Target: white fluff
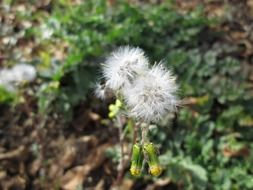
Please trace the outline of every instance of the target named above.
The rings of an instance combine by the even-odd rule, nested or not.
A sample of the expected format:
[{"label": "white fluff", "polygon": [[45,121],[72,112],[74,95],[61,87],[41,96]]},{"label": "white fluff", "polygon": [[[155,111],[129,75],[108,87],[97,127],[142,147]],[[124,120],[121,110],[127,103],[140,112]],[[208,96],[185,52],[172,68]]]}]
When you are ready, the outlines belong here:
[{"label": "white fluff", "polygon": [[103,100],[107,98],[110,98],[114,96],[113,91],[109,88],[108,87],[107,83],[103,84],[96,83],[95,88],[95,96]]},{"label": "white fluff", "polygon": [[176,78],[172,75],[170,71],[166,70],[161,64],[154,66],[148,71],[137,77],[133,84],[123,90],[123,94],[125,98],[127,106],[129,107],[130,115],[131,116],[141,120],[145,122],[158,121],[169,112],[174,112],[178,103],[177,99],[176,94],[178,88],[175,82]]},{"label": "white fluff", "polygon": [[139,48],[131,48],[127,45],[126,47],[122,47],[115,51],[107,58],[103,68],[103,73],[105,81],[105,85],[97,85],[95,93],[98,97],[103,99],[107,97],[107,89],[118,98],[124,98],[127,110],[129,116],[146,123],[155,122],[161,120],[164,116],[170,112],[174,112],[179,103],[176,95],[178,88],[175,81],[176,79],[161,63],[150,68],[149,67],[148,59],[145,56],[143,51]]},{"label": "white fluff", "polygon": [[13,75],[11,71],[7,69],[4,69],[0,70],[0,86],[2,86],[6,88],[6,90],[10,91],[14,91],[15,89],[14,85],[15,81],[15,77],[13,77]]},{"label": "white fluff", "polygon": [[8,69],[4,69],[0,70],[0,85],[4,86],[7,90],[11,91],[15,91],[15,89],[16,85],[17,85],[24,81],[29,81],[27,82],[33,81],[36,77],[36,70],[32,65],[22,64],[18,64],[13,67],[14,68]]},{"label": "white fluff", "polygon": [[126,47],[121,47],[117,50],[115,51],[107,58],[103,68],[103,73],[104,77],[107,82],[109,88],[116,91],[120,90],[123,87],[134,81],[137,76],[148,69],[148,61],[144,54],[144,52],[139,48],[132,48],[128,46],[124,46]]},{"label": "white fluff", "polygon": [[106,97],[105,92],[105,88],[103,87],[104,86],[98,83],[95,85],[95,89],[94,93],[95,91],[95,96],[99,98],[100,99],[105,99]]},{"label": "white fluff", "polygon": [[14,77],[15,75],[15,81],[19,82],[24,81],[33,81],[36,77],[36,68],[35,70],[34,66],[26,64],[18,64],[14,66],[12,70],[13,74]]}]

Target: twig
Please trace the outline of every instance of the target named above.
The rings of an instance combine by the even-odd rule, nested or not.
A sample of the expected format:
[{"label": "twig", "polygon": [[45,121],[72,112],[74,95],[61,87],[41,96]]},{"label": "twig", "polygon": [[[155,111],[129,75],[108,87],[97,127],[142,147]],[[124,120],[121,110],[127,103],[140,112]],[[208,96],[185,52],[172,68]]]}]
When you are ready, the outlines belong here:
[{"label": "twig", "polygon": [[139,122],[137,126],[134,122],[133,127],[133,133],[132,142],[130,150],[128,154],[128,158],[125,160],[124,158],[125,156],[123,142],[124,142],[124,138],[123,129],[122,131],[123,125],[120,116],[118,116],[116,117],[119,129],[119,136],[120,146],[121,156],[118,168],[118,173],[117,178],[115,184],[117,186],[122,182],[123,174],[124,176],[124,171],[129,162],[130,162],[132,154],[132,148],[135,143],[136,143],[137,139],[138,130],[139,128],[142,124],[142,122]]},{"label": "twig", "polygon": [[124,166],[124,148],[123,141],[124,143],[124,138],[123,129],[122,131],[123,125],[121,119],[119,115],[116,116],[116,117],[118,125],[119,131],[118,129],[119,135],[118,133],[119,137],[120,146],[121,156],[120,161],[118,167],[118,173],[116,181],[116,183],[114,184],[118,185],[120,184],[122,180],[125,167]]},{"label": "twig", "polygon": [[145,144],[143,143],[147,142],[148,127],[148,125],[147,124],[143,124],[141,127],[141,135],[142,137],[141,144]]},{"label": "twig", "polygon": [[133,128],[134,128],[133,131],[132,145],[131,146],[128,157],[128,163],[130,161],[132,154],[132,148],[135,143],[136,143],[137,139],[138,130],[142,123],[141,121],[140,123],[137,124],[139,125],[135,125],[134,123]]},{"label": "twig", "polygon": [[122,129],[123,125],[119,116],[117,116],[117,120],[119,128],[119,138],[121,150],[121,157],[120,162],[118,168],[119,169],[117,177],[115,184],[118,185],[121,183],[123,177],[124,171],[126,167],[130,161],[132,154],[132,148],[135,143],[136,143],[137,139],[138,130],[142,123],[141,121],[137,126],[134,122],[133,127],[133,135],[132,142],[130,150],[128,154],[128,157],[125,161],[124,158],[124,149],[123,145],[124,139],[124,135],[122,131]]}]

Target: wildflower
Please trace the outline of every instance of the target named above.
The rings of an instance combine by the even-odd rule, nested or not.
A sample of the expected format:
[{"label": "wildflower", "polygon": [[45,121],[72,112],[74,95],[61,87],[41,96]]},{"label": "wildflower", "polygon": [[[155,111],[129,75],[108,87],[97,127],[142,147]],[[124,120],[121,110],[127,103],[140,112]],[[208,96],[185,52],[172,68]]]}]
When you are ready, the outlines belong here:
[{"label": "wildflower", "polygon": [[[140,121],[141,133],[141,140],[140,144],[136,143],[132,146],[132,152],[130,172],[133,176],[140,176],[144,159],[146,160],[149,166],[149,171],[152,176],[159,176],[162,172],[162,168],[159,162],[157,151],[153,143],[149,142],[147,137],[149,123],[158,121],[168,113],[175,111],[179,101],[178,100],[176,95],[178,88],[175,82],[176,78],[171,74],[172,73],[160,64],[154,66],[150,68],[148,61],[143,52],[140,48],[131,48],[128,46],[120,48],[111,54],[107,59],[103,67],[103,75],[105,81],[105,85],[97,84],[95,92],[97,96],[103,99],[107,96],[105,91],[109,90],[116,98],[115,104],[109,104],[109,118],[115,118],[120,120],[119,114],[128,113],[129,118],[133,117]],[[123,142],[122,133],[122,124],[119,124],[120,141]],[[133,138],[134,142],[137,140],[134,134]],[[124,155],[122,149],[122,160]],[[119,168],[123,168],[120,163]]]},{"label": "wildflower", "polygon": [[104,77],[106,80],[109,88],[116,91],[120,90],[123,87],[127,84],[131,83],[138,75],[148,69],[148,61],[144,54],[144,52],[139,48],[132,48],[128,46],[124,47],[121,47],[117,50],[112,53],[106,60],[105,64],[103,68],[103,73]]},{"label": "wildflower", "polygon": [[154,66],[148,71],[136,78],[134,82],[129,87],[124,89],[123,93],[126,100],[126,103],[129,108],[130,114],[129,115],[148,123],[152,121],[156,122],[158,121],[169,112],[175,111],[178,101],[176,96],[176,92],[178,88],[175,82],[175,78],[170,71],[166,69],[160,64]]}]

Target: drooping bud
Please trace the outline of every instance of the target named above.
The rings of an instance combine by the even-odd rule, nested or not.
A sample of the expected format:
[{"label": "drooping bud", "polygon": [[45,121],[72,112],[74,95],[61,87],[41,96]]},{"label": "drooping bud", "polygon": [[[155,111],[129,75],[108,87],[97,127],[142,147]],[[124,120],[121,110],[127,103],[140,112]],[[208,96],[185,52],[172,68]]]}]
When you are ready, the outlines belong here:
[{"label": "drooping bud", "polygon": [[131,164],[130,171],[133,176],[139,176],[141,174],[141,170],[143,161],[143,156],[140,145],[138,144],[134,144],[132,149],[132,153]]},{"label": "drooping bud", "polygon": [[155,176],[159,176],[162,172],[162,168],[159,163],[156,147],[155,148],[154,144],[149,142],[150,143],[145,143],[143,146],[144,153],[146,154],[148,159],[149,171],[151,175]]}]

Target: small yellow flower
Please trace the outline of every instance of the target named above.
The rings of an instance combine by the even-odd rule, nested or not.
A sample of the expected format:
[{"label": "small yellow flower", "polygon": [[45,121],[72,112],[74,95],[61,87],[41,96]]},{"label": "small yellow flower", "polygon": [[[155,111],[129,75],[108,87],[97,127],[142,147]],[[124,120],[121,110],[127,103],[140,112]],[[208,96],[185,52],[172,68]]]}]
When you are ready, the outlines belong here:
[{"label": "small yellow flower", "polygon": [[108,113],[109,118],[114,118],[120,110],[122,106],[122,102],[121,101],[117,99],[115,103],[116,104],[110,104],[109,107],[109,115]]}]

